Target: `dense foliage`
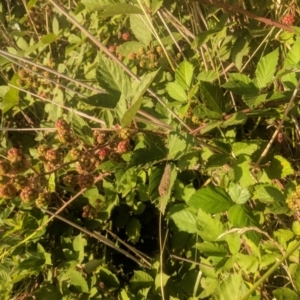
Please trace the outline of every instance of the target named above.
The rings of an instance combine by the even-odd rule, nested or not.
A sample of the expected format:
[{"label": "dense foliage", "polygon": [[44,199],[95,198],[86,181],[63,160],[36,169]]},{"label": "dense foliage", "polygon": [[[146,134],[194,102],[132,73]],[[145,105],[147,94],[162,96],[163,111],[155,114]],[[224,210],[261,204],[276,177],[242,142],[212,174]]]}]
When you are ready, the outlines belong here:
[{"label": "dense foliage", "polygon": [[0,166],[0,299],[213,299],[228,300],[251,299],[300,299],[299,237],[300,233],[300,190],[299,179],[300,139],[299,82],[300,60],[300,6],[298,1],[215,1],[110,0],[54,1],[17,1],[0,2],[0,107],[1,111]]}]

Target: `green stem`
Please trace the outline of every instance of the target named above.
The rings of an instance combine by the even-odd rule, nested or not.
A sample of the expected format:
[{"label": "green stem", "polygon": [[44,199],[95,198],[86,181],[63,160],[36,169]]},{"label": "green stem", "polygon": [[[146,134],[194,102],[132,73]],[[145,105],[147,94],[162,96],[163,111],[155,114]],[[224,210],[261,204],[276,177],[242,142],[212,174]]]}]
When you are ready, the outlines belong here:
[{"label": "green stem", "polygon": [[292,253],[300,247],[300,240],[298,240],[298,242],[289,249],[282,258],[278,261],[261,277],[252,287],[241,299],[241,300],[245,300],[264,282],[272,273],[276,271],[276,270]]}]

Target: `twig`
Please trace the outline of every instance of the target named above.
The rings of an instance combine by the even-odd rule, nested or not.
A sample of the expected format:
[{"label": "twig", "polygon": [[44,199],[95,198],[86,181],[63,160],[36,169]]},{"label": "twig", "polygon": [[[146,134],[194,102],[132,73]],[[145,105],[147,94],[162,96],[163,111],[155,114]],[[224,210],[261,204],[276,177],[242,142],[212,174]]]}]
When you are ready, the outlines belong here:
[{"label": "twig", "polygon": [[264,158],[265,158],[269,151],[278,134],[279,133],[286,118],[288,113],[291,109],[297,95],[299,91],[300,87],[300,79],[299,79],[296,87],[293,92],[293,94],[289,102],[277,127],[273,135],[268,144],[259,158],[255,164],[255,167],[259,167],[259,165],[263,159]]},{"label": "twig", "polygon": [[243,9],[237,6],[235,6],[225,3],[227,2],[223,2],[216,0],[200,0],[202,1],[192,0],[199,2],[213,5],[219,7],[220,7],[228,11],[241,14],[258,21],[266,24],[267,25],[276,27],[290,32],[294,32],[293,28],[287,25],[271,20],[267,18],[261,17],[253,13]]}]

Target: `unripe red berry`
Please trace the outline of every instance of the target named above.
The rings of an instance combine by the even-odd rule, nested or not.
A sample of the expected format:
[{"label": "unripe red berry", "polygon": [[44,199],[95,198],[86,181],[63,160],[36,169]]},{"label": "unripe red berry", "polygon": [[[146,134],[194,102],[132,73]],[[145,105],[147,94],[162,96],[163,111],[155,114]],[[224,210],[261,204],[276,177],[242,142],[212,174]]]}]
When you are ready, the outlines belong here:
[{"label": "unripe red berry", "polygon": [[129,40],[130,36],[131,35],[127,32],[124,32],[122,35],[122,39],[125,41]]},{"label": "unripe red berry", "polygon": [[122,154],[126,153],[132,150],[130,149],[132,148],[130,142],[130,140],[122,140],[124,141],[120,141],[117,146],[117,151]]},{"label": "unripe red berry", "polygon": [[44,157],[48,149],[49,151],[50,147],[49,146],[45,144],[42,144],[38,146],[37,150],[38,154],[40,157]]},{"label": "unripe red berry", "polygon": [[109,152],[110,152],[108,148],[102,148],[101,150],[100,148],[99,155],[100,160],[103,160],[107,158],[109,154]]},{"label": "unripe red berry", "polygon": [[286,15],[282,18],[281,22],[286,25],[292,26],[294,24],[295,20],[295,16],[290,14],[287,15]]},{"label": "unripe red berry", "polygon": [[68,123],[63,119],[59,119],[55,122],[55,126],[58,131],[62,131],[64,130],[66,131],[70,129],[70,127]]},{"label": "unripe red berry", "polygon": [[7,153],[8,159],[12,162],[21,162],[23,159],[23,153],[21,149],[15,148],[10,148],[12,149],[8,150],[8,155]]}]

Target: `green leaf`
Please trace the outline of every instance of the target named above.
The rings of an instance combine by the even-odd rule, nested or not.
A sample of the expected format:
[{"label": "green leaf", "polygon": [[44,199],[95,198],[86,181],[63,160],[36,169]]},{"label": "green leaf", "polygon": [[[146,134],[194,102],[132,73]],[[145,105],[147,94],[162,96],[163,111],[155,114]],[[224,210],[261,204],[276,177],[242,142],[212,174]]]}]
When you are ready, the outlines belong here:
[{"label": "green leaf", "polygon": [[130,125],[133,119],[140,108],[143,99],[142,97],[146,91],[153,81],[158,71],[154,71],[156,72],[152,72],[145,75],[138,84],[136,89],[135,90],[134,88],[135,92],[131,101],[130,107],[126,110],[122,116],[120,121],[122,126],[126,127]]},{"label": "green leaf", "polygon": [[242,299],[243,294],[247,292],[246,288],[243,284],[242,276],[238,274],[231,274],[223,281],[222,282],[219,287],[216,291],[214,295],[214,299],[217,300],[238,300]]},{"label": "green leaf", "polygon": [[187,94],[183,87],[182,87],[176,82],[169,82],[166,87],[166,91],[168,92],[169,96],[175,100],[182,102],[187,102]]},{"label": "green leaf", "polygon": [[196,216],[194,213],[187,209],[183,209],[181,210],[171,214],[171,218],[179,229],[180,230],[189,233],[197,233],[196,220]]},{"label": "green leaf", "polygon": [[280,202],[284,202],[285,200],[285,198],[283,194],[280,190],[273,186],[266,184],[259,184],[254,187],[254,191],[253,198],[255,200],[259,200],[260,202],[267,203]]},{"label": "green leaf", "polygon": [[73,248],[75,253],[76,253],[78,261],[81,262],[82,262],[83,259],[85,254],[84,249],[84,248],[87,244],[87,243],[86,239],[83,238],[81,234],[80,234],[76,236],[73,241]]},{"label": "green leaf", "polygon": [[104,55],[99,55],[99,62],[97,70],[97,79],[101,87],[102,87],[108,91],[118,91],[122,93],[126,98],[126,99],[130,99],[131,93],[131,86],[130,81],[128,77],[117,63],[110,59],[105,57]]},{"label": "green leaf", "polygon": [[106,8],[99,13],[99,16],[104,17],[108,17],[117,15],[128,14],[141,14],[142,12],[143,11],[139,8],[133,5],[125,3],[117,3],[119,4],[112,5]]},{"label": "green leaf", "polygon": [[236,157],[241,154],[245,154],[250,156],[251,155],[258,149],[258,142],[254,141],[252,142],[235,142],[232,146],[232,151],[235,157]]},{"label": "green leaf", "polygon": [[95,11],[118,3],[118,1],[114,0],[100,0],[102,1],[96,0],[82,0],[81,3],[85,6],[88,11]]},{"label": "green leaf", "polygon": [[198,231],[197,232],[201,237],[204,241],[209,241],[209,242],[213,241],[217,241],[219,237],[225,230],[225,228],[221,222],[218,218],[218,216],[213,217],[209,214],[205,212],[201,209],[199,209],[198,212],[196,220],[197,220],[196,225]]},{"label": "green leaf", "polygon": [[[1,93],[3,96],[2,100],[0,104],[0,110],[1,110],[3,114],[7,112],[19,103],[19,90],[13,87],[8,87],[4,86],[1,90],[2,90]],[[17,75],[14,75],[10,82],[10,83],[14,85],[18,85],[17,82]]]},{"label": "green leaf", "polygon": [[135,53],[141,48],[145,47],[146,46],[142,43],[135,41],[130,41],[123,43],[119,46],[118,51],[122,56],[127,57],[128,57],[129,53]]},{"label": "green leaf", "polygon": [[299,300],[299,295],[294,291],[288,288],[284,287],[280,288],[279,288],[273,291],[273,293],[276,298],[276,300]]},{"label": "green leaf", "polygon": [[238,95],[258,95],[259,91],[259,90],[255,83],[246,75],[239,73],[230,73],[228,82],[222,85],[223,88],[225,88]]},{"label": "green leaf", "polygon": [[260,59],[260,61],[258,62],[255,74],[256,76],[256,82],[259,88],[263,88],[272,82],[273,78],[275,74],[279,56],[279,50],[277,49]]},{"label": "green leaf", "polygon": [[294,174],[294,171],[289,161],[285,158],[279,155],[275,155],[271,161],[271,163],[268,167],[264,169],[266,173],[270,179],[280,179],[286,177],[286,176]]},{"label": "green leaf", "polygon": [[69,277],[71,284],[73,284],[75,286],[78,291],[85,293],[89,293],[89,288],[86,280],[83,276],[82,274],[75,270],[73,270],[69,273]]},{"label": "green leaf", "polygon": [[225,128],[229,126],[237,125],[241,125],[245,123],[247,119],[247,115],[245,113],[241,112],[235,112],[230,118],[223,122],[222,127]]},{"label": "green leaf", "polygon": [[207,107],[213,111],[221,116],[225,108],[225,102],[221,88],[218,86],[208,82],[200,82],[199,89],[202,101],[204,102]]},{"label": "green leaf", "polygon": [[236,184],[232,182],[230,182],[228,192],[232,200],[237,204],[243,204],[247,202],[250,199],[251,195],[250,191],[246,188],[242,187],[238,184]]},{"label": "green leaf", "polygon": [[93,259],[87,262],[83,265],[83,268],[85,272],[90,273],[94,272],[102,263],[102,261],[98,259]]},{"label": "green leaf", "polygon": [[182,62],[181,62],[176,71],[175,74],[176,83],[178,83],[182,88],[186,90],[190,88],[194,73],[194,69],[193,65],[189,62],[185,60]]},{"label": "green leaf", "polygon": [[255,220],[250,210],[243,205],[235,205],[231,207],[230,207],[228,211],[228,216],[231,223],[235,226],[239,228],[242,228],[252,226],[259,226],[258,222]]},{"label": "green leaf", "polygon": [[120,284],[117,276],[108,269],[101,266],[99,274],[101,281],[104,285],[109,291],[113,291],[119,288]]},{"label": "green leaf", "polygon": [[52,43],[56,40],[57,36],[55,34],[51,33],[50,33],[46,35],[41,38],[41,42],[42,40],[43,44],[47,44],[45,45]]},{"label": "green leaf", "polygon": [[223,257],[227,255],[227,250],[225,245],[224,242],[214,242],[216,243],[208,242],[204,242],[202,243],[197,243],[196,246],[198,250],[202,253],[207,256],[218,256]]},{"label": "green leaf", "polygon": [[150,275],[143,271],[138,271],[134,270],[134,274],[130,281],[130,285],[133,290],[133,291],[137,292],[138,288],[139,289],[150,287],[154,284],[154,280]]},{"label": "green leaf", "polygon": [[233,203],[231,199],[227,193],[222,189],[218,187],[211,187],[209,186],[204,188],[200,189],[194,193],[188,202],[188,204],[192,207],[196,209],[201,209],[208,213],[217,213],[224,212],[230,208],[233,204]]},{"label": "green leaf", "polygon": [[133,243],[135,243],[139,241],[140,235],[141,225],[140,221],[136,218],[135,217],[131,217],[129,220],[129,221],[126,226],[126,233],[127,235],[129,240]]},{"label": "green leaf", "polygon": [[94,140],[92,131],[88,124],[86,123],[84,119],[74,112],[72,112],[71,115],[71,126],[73,130],[74,134],[77,138],[83,142],[88,145],[92,145],[94,144]]},{"label": "green leaf", "polygon": [[146,46],[148,46],[151,41],[152,37],[151,31],[150,28],[149,19],[147,18],[143,15],[131,15],[130,18],[130,27],[137,40],[141,42]]},{"label": "green leaf", "polygon": [[35,293],[33,293],[37,300],[38,299],[50,299],[61,300],[64,298],[58,289],[58,288],[48,282],[44,282],[38,289],[33,292]]},{"label": "green leaf", "polygon": [[168,159],[171,160],[176,160],[178,159],[187,153],[193,145],[194,143],[192,136],[184,133],[176,132],[170,132],[168,136],[168,150],[169,148]]},{"label": "green leaf", "polygon": [[251,35],[245,30],[243,28],[237,36],[239,36],[233,45],[231,52],[231,56],[233,61],[235,62],[235,65],[240,71],[243,65],[243,60],[244,56],[248,55],[250,49],[249,45],[252,39]]},{"label": "green leaf", "polygon": [[212,82],[218,78],[218,73],[214,70],[210,70],[208,71],[202,71],[202,72],[198,74],[197,79],[199,81],[203,81]]},{"label": "green leaf", "polygon": [[117,92],[115,93],[110,92],[109,94],[99,94],[95,95],[85,98],[81,98],[80,97],[79,102],[83,102],[89,105],[102,108],[115,108],[117,104],[120,97],[120,93]]},{"label": "green leaf", "polygon": [[239,183],[242,187],[247,187],[256,183],[252,173],[251,172],[251,164],[252,162],[249,156],[242,154],[240,154],[237,158],[232,165],[232,170],[234,174],[234,181]]}]

